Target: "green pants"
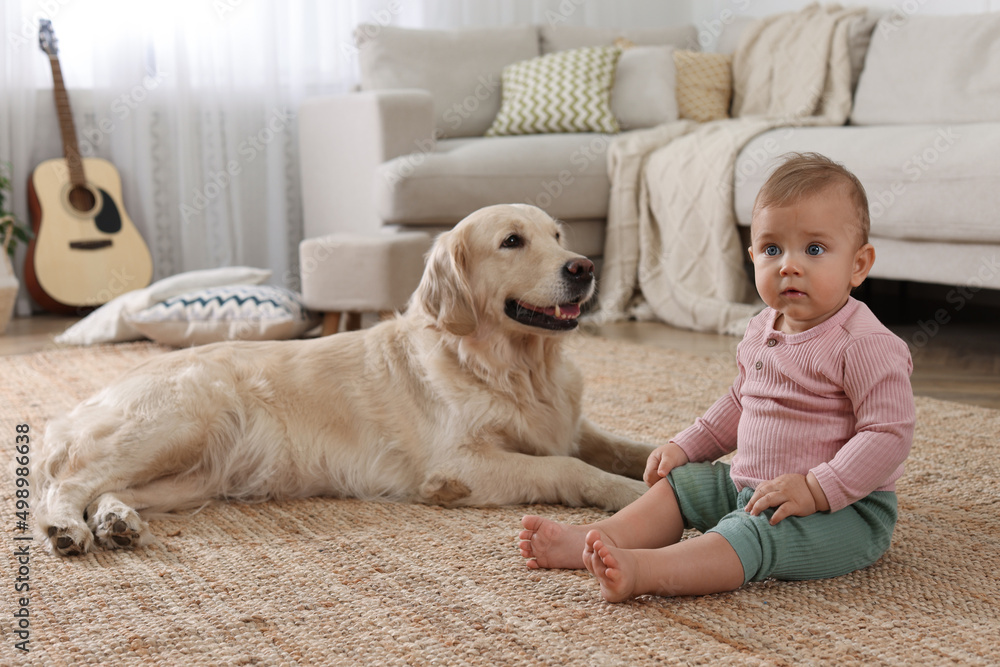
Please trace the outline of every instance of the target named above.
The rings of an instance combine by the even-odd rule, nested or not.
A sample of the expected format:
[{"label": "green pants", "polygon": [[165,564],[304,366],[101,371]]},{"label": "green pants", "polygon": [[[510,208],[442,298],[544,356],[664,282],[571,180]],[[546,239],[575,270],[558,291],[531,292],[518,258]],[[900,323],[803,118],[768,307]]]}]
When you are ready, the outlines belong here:
[{"label": "green pants", "polygon": [[820,512],[804,517],[787,517],[774,526],[768,524],[774,509],[753,516],[743,510],[753,493],[753,489],[745,488],[738,492],[731,478],[729,464],[716,463],[690,463],[674,469],[667,477],[675,493],[686,527],[722,535],[736,551],[744,570],[744,583],[772,578],[787,580],[819,579],[842,575],[875,563],[889,547],[897,516],[897,498],[894,492],[876,492],[836,512]]}]

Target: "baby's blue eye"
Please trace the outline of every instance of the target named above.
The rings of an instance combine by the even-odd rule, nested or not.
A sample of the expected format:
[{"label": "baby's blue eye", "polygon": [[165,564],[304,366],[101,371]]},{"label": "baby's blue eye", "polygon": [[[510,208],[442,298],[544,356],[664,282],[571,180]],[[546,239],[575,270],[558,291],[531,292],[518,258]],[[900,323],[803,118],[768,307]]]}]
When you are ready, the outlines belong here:
[{"label": "baby's blue eye", "polygon": [[815,256],[819,255],[825,252],[824,248],[818,244],[810,244],[807,248],[807,254]]},{"label": "baby's blue eye", "polygon": [[764,247],[764,254],[768,256],[776,256],[780,254],[780,249],[775,245],[769,245]]}]

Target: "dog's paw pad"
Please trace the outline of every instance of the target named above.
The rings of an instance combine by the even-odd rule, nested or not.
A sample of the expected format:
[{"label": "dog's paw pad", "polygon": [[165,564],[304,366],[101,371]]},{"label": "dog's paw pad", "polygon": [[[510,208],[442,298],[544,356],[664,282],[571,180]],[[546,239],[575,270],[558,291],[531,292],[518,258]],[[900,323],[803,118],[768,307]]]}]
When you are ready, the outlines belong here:
[{"label": "dog's paw pad", "polygon": [[47,533],[53,552],[62,556],[74,556],[86,553],[89,547],[90,538],[89,530],[86,535],[75,539],[71,533],[74,532],[72,528],[66,528],[55,526],[48,527]]},{"label": "dog's paw pad", "polygon": [[107,548],[111,549],[122,548],[130,549],[139,546],[142,542],[142,533],[144,526],[138,515],[133,512],[123,515],[111,512],[100,519],[95,533],[100,543]]}]

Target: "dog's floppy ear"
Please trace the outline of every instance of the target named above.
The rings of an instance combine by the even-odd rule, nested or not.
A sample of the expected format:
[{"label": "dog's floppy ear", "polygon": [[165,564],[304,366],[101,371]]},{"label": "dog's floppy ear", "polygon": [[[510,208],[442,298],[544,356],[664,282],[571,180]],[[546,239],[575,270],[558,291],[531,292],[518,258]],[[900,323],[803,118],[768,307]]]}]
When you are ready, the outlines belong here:
[{"label": "dog's floppy ear", "polygon": [[430,252],[422,279],[414,295],[427,313],[437,320],[438,325],[450,333],[460,336],[471,335],[478,327],[478,320],[472,297],[471,290],[466,279],[467,261],[467,249],[459,236],[453,231],[441,235]]}]

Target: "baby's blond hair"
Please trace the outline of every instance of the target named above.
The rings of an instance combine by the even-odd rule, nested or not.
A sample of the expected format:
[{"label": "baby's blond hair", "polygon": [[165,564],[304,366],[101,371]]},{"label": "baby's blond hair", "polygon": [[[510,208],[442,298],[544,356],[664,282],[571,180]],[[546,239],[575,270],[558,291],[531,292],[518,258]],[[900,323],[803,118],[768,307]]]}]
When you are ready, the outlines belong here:
[{"label": "baby's blond hair", "polygon": [[845,188],[845,193],[851,200],[856,211],[860,242],[859,247],[867,243],[870,229],[870,219],[867,195],[863,186],[857,177],[843,166],[818,153],[789,153],[783,156],[784,161],[769,177],[757,195],[753,209],[753,217],[761,209],[786,206],[831,187],[840,186]]}]

